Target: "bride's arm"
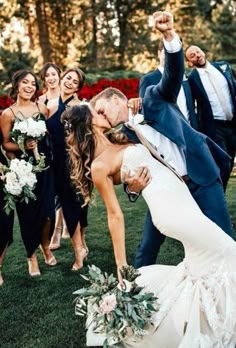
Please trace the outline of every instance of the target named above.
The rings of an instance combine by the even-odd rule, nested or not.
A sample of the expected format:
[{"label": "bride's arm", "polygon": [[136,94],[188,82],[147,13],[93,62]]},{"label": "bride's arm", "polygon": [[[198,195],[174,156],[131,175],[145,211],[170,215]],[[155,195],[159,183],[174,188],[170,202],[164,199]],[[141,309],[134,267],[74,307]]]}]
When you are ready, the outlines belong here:
[{"label": "bride's arm", "polygon": [[102,162],[97,162],[92,165],[91,169],[92,179],[94,184],[102,198],[106,207],[107,212],[108,226],[111,235],[113,246],[116,263],[117,267],[120,269],[122,266],[127,264],[126,258],[125,243],[125,232],[124,219],[122,211],[116,195],[116,194],[112,178],[109,175],[109,167]]}]

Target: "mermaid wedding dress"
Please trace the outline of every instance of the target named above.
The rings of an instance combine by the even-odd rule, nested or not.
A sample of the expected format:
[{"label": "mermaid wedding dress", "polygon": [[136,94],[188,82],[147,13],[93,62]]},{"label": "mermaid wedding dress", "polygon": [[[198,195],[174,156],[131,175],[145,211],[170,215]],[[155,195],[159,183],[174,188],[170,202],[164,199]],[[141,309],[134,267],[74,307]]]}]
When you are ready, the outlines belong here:
[{"label": "mermaid wedding dress", "polygon": [[[145,287],[145,291],[152,291],[157,295],[160,308],[153,317],[153,329],[141,341],[132,336],[126,338],[124,347],[157,348],[235,348],[236,342],[236,243],[214,223],[203,214],[191,195],[186,185],[167,168],[153,158],[145,147],[140,145],[130,146],[125,149],[121,171],[121,175],[128,170],[134,173],[141,165],[149,167],[152,179],[151,183],[142,191],[142,195],[149,207],[154,225],[164,234],[181,241],[184,247],[185,255],[184,261],[176,266],[154,265],[140,268],[141,275],[137,280],[140,285]],[[88,325],[87,340],[87,346],[102,345],[104,337],[93,333],[90,325]]]}]

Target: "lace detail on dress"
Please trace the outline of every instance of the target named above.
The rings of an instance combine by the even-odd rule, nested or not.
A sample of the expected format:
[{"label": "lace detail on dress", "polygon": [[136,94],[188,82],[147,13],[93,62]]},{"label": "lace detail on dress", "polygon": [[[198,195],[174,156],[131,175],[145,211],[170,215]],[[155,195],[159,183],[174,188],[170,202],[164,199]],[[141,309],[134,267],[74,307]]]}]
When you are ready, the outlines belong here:
[{"label": "lace detail on dress", "polygon": [[[234,348],[236,341],[236,303],[235,299],[236,279],[236,272],[228,272],[227,264],[224,259],[220,266],[215,264],[208,268],[207,273],[200,277],[196,277],[188,272],[187,265],[183,262],[177,266],[174,275],[172,274],[169,281],[157,295],[160,308],[154,317],[154,324],[157,330],[165,318],[174,307],[177,302],[185,304],[182,309],[185,314],[185,328],[183,325],[183,340],[178,348],[189,348],[189,343],[191,339],[191,348]],[[198,320],[198,325],[195,324]]]}]

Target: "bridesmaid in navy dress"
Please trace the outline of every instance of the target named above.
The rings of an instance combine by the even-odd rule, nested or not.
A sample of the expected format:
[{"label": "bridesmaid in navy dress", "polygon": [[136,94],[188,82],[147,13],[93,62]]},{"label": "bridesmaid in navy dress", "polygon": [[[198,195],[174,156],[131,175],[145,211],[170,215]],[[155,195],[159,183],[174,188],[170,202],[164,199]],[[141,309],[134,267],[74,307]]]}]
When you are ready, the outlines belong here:
[{"label": "bridesmaid in navy dress", "polygon": [[77,94],[82,87],[85,79],[84,73],[78,68],[67,69],[62,76],[61,81],[61,93],[58,102],[49,107],[49,117],[47,121],[47,126],[50,134],[53,146],[53,164],[55,172],[56,192],[59,198],[66,224],[71,238],[72,244],[75,254],[75,261],[72,267],[72,270],[77,270],[83,267],[83,261],[89,252],[85,242],[85,229],[87,225],[87,207],[83,208],[82,207],[83,202],[80,196],[76,195],[75,191],[71,183],[67,151],[65,141],[64,127],[61,121],[61,115],[66,108],[76,105],[80,103]]},{"label": "bridesmaid in navy dress", "polygon": [[[1,270],[4,257],[8,247],[9,247],[13,240],[13,232],[14,216],[14,212],[12,211],[9,216],[5,213],[4,208],[5,203],[4,199],[3,184],[3,183],[0,179],[0,287],[3,283],[3,280]],[[3,154],[2,149],[2,143],[1,122],[1,115],[0,117],[0,163],[4,165],[7,165],[7,160]]]},{"label": "bridesmaid in navy dress", "polygon": [[[58,65],[51,62],[45,63],[40,72],[40,78],[43,83],[44,93],[39,97],[39,101],[42,102],[49,108],[51,103],[57,102],[60,95],[60,80],[61,70]],[[60,248],[60,241],[61,237],[64,238],[68,238],[70,237],[67,230],[65,222],[63,220],[63,215],[62,211],[58,197],[56,197],[56,209],[55,226],[53,234],[50,243],[50,249],[53,250]],[[62,231],[62,236],[61,234]]]},{"label": "bridesmaid in navy dress", "polygon": [[[51,163],[51,147],[49,142],[49,138],[46,134],[42,140],[38,141],[33,139],[26,140],[25,145],[25,149],[29,157],[26,157],[25,160],[33,156],[33,151],[37,146],[40,153],[45,154],[45,161],[48,168],[42,172],[37,174],[37,182],[34,191],[36,197],[35,201],[31,200],[28,204],[19,201],[16,205],[16,209],[19,221],[22,238],[26,249],[29,269],[29,274],[32,276],[40,275],[36,254],[35,251],[41,243],[41,249],[44,255],[45,263],[50,266],[56,265],[56,260],[49,248],[49,236],[54,226],[55,210],[54,197],[55,199],[54,178]],[[21,157],[22,153],[18,145],[12,141],[10,135],[15,119],[41,118],[46,121],[45,117],[48,111],[44,104],[38,104],[32,101],[36,94],[39,86],[36,78],[34,74],[26,70],[20,70],[13,75],[12,84],[11,97],[15,100],[14,104],[3,112],[1,121],[1,125],[3,137],[3,148],[10,159]]]}]

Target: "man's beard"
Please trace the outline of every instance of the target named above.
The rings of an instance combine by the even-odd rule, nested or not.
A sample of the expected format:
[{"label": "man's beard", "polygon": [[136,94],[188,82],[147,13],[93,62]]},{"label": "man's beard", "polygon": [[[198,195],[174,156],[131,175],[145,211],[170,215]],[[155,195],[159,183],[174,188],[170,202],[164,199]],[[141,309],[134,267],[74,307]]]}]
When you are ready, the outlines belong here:
[{"label": "man's beard", "polygon": [[206,65],[206,60],[205,58],[203,63],[201,63],[197,62],[195,65],[195,67],[200,68],[207,66]]}]

